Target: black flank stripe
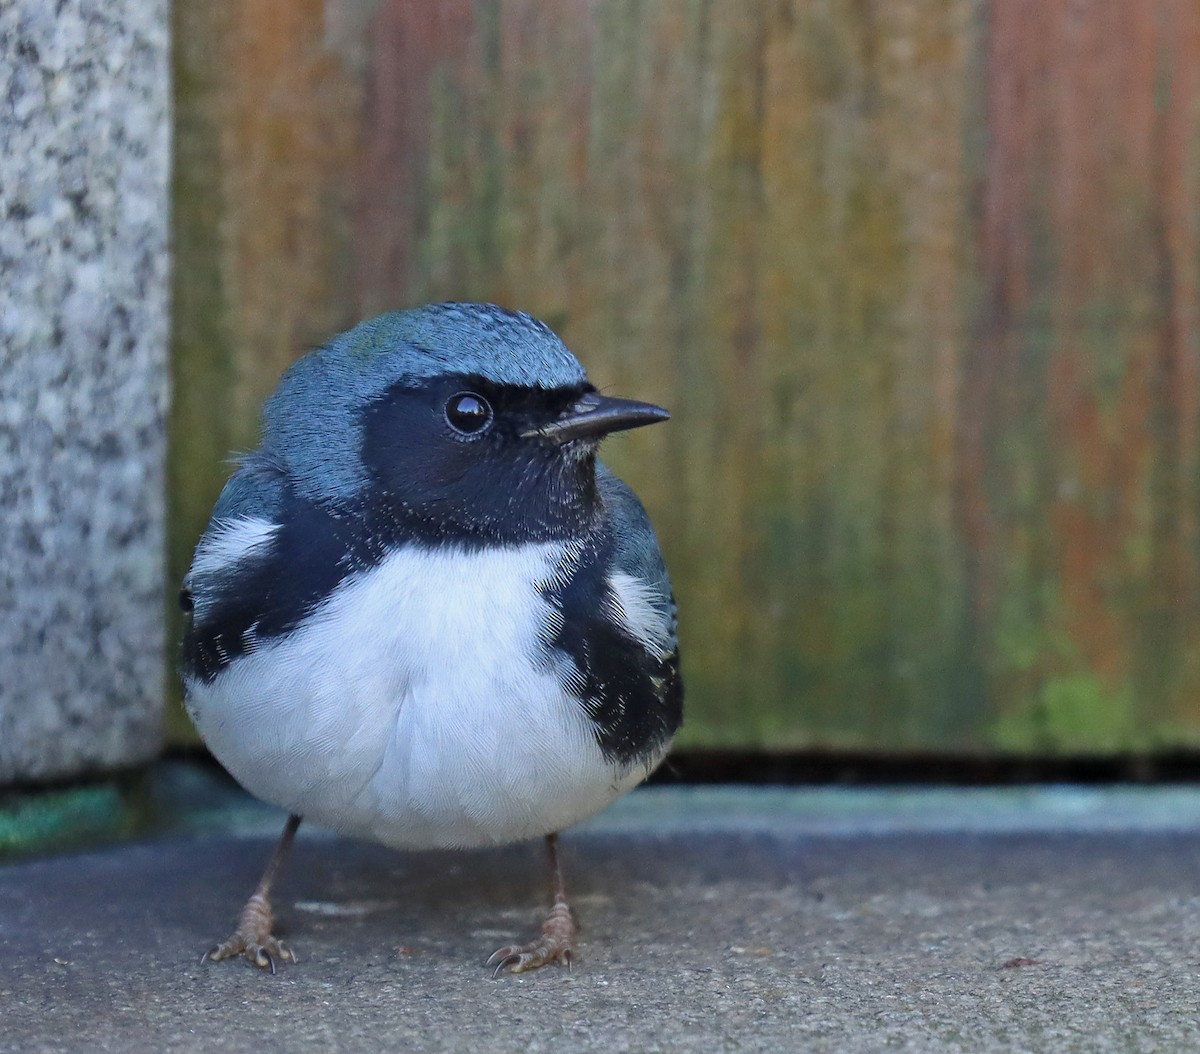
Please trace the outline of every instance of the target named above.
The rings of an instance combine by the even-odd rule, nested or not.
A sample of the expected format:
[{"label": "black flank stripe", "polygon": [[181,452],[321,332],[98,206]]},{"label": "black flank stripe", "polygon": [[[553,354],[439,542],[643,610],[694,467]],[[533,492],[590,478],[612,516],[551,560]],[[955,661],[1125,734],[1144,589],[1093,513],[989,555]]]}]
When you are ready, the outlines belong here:
[{"label": "black flank stripe", "polygon": [[606,576],[612,565],[613,540],[608,529],[593,535],[573,573],[561,585],[547,592],[548,599],[562,612],[562,625],[551,644],[571,656],[582,678],[578,688],[586,712],[595,724],[597,741],[608,759],[628,765],[651,754],[674,734],[682,721],[682,691],[677,652],[664,660],[648,653],[642,645],[627,633],[614,613],[614,600]]},{"label": "black flank stripe", "polygon": [[281,636],[295,629],[361,562],[370,563],[370,545],[362,530],[340,521],[326,509],[298,499],[289,492],[281,514],[281,525],[264,552],[234,565],[213,581],[204,583],[203,590],[214,598],[201,621],[190,618],[183,641],[184,672],[209,683],[233,660],[250,650],[249,635],[262,641]]}]

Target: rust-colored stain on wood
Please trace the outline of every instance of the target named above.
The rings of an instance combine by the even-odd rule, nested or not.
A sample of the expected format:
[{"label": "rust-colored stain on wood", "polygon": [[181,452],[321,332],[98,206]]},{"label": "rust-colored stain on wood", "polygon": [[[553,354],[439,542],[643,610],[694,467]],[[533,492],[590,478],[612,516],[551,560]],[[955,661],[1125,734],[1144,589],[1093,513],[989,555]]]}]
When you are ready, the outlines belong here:
[{"label": "rust-colored stain on wood", "polygon": [[965,353],[963,496],[978,655],[989,676],[1002,741],[1027,749],[1149,747],[1176,740],[1197,717],[1197,450],[1197,134],[1200,130],[1200,8],[1187,2],[1128,4],[1113,0],[1083,6],[1061,0],[991,5],[988,22],[986,126],[989,138],[982,188],[980,267],[984,285],[980,331]]},{"label": "rust-colored stain on wood", "polygon": [[218,481],[210,463],[252,434],[253,409],[287,360],[344,323],[376,311],[437,298],[490,298],[547,318],[608,388],[666,403],[673,424],[611,441],[607,455],[645,498],[663,539],[680,596],[691,744],[903,750],[1103,751],[1200,742],[1200,537],[1200,319],[1200,7],[1184,1],[762,0],[734,5],[695,0],[643,4],[514,0],[320,0],[247,6],[178,4],[177,551],[186,552]]}]

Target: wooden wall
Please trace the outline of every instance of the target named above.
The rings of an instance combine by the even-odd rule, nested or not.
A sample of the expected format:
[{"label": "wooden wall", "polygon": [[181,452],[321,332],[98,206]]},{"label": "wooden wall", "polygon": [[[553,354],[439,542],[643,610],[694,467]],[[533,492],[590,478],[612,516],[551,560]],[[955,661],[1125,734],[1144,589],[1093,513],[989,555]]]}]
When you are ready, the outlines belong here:
[{"label": "wooden wall", "polygon": [[738,0],[267,0],[192,4],[176,3],[177,112],[173,574],[179,577],[223,476],[226,451],[253,445],[257,405],[291,358],[366,314],[435,299],[491,299],[550,321],[605,388],[670,406],[671,424],[610,441],[607,457],[641,492],[659,529],[679,593],[689,707],[685,741],[692,746],[1099,754],[1200,743],[1200,7],[1192,0]]}]

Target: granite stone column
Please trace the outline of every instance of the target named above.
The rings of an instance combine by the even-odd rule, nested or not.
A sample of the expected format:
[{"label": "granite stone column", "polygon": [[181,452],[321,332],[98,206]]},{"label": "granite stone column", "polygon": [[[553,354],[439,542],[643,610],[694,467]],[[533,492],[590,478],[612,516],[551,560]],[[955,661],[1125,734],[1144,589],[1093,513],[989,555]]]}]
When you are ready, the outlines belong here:
[{"label": "granite stone column", "polygon": [[159,748],[164,676],[164,473],[167,388],[169,93],[168,0],[5,0],[0,5],[0,783],[73,777],[142,762]]}]

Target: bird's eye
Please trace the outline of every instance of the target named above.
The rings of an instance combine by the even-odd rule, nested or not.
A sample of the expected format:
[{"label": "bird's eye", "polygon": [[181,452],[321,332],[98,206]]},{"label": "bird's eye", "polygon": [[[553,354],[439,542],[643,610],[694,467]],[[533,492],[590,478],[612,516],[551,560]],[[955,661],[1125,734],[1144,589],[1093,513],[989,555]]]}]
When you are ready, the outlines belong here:
[{"label": "bird's eye", "polygon": [[445,416],[450,425],[460,433],[469,435],[481,432],[492,422],[492,410],[488,402],[481,396],[468,392],[461,392],[451,397],[446,405]]}]

